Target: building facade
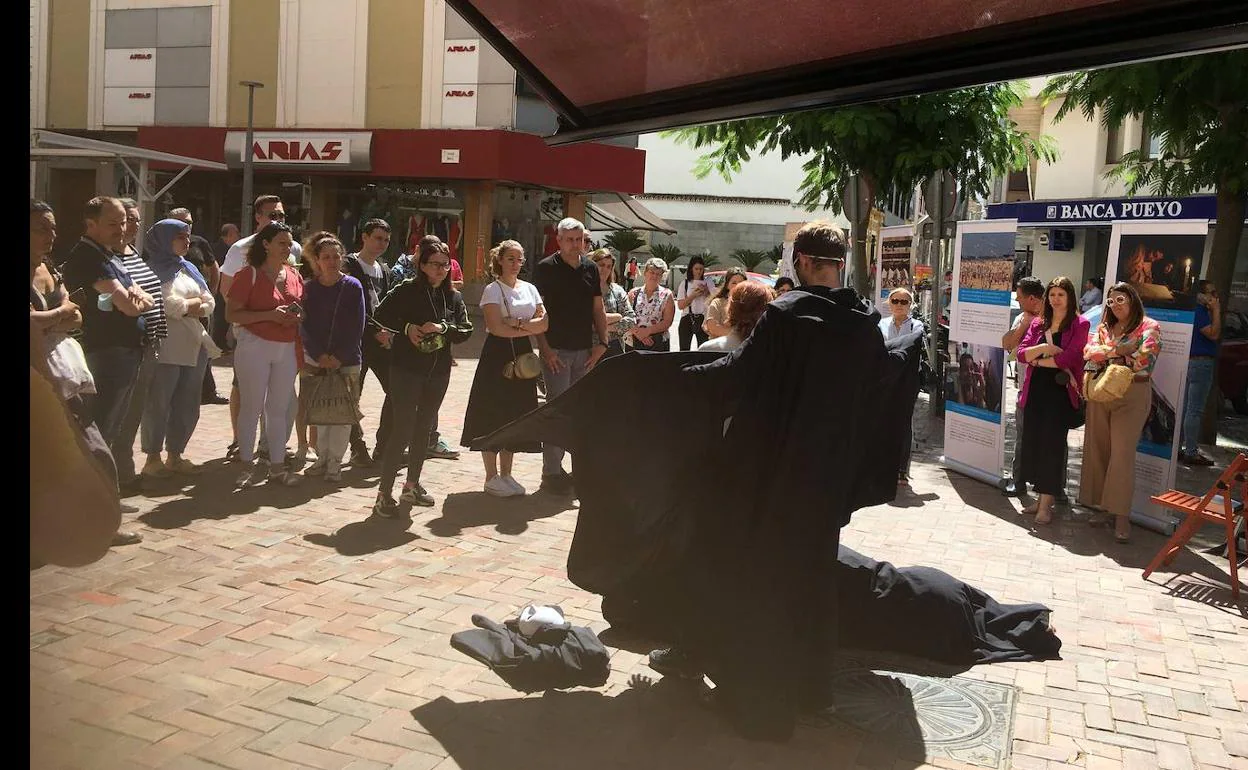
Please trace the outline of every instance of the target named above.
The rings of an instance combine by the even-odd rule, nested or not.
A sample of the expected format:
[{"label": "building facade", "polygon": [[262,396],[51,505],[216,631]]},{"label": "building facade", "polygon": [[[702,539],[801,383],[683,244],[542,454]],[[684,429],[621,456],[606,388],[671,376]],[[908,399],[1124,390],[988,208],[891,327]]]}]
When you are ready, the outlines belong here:
[{"label": "building facade", "polygon": [[[381,216],[393,226],[392,257],[411,248],[423,233],[436,233],[448,241],[469,274],[481,274],[489,246],[506,237],[519,239],[532,257],[552,251],[554,223],[564,216],[584,217],[591,195],[640,193],[644,190],[645,154],[626,143],[548,147],[537,134],[553,131],[554,115],[495,50],[441,0],[31,0],[31,126],[243,167],[250,94],[240,81],[257,81],[252,109],[255,194],[281,194],[291,221],[304,234],[323,229],[337,232],[351,249],[363,220]],[[32,164],[32,194],[47,198],[68,222],[92,194],[130,194],[132,185],[113,160],[55,158]],[[192,170],[174,184],[155,210],[187,205],[196,214],[196,229],[211,238],[223,222],[252,226],[244,211],[241,173]],[[162,188],[177,171],[156,165],[150,189]]]},{"label": "building facade", "polygon": [[[1111,242],[1111,221],[1125,219],[1211,219],[1211,229],[1222,225],[1215,221],[1216,202],[1212,189],[1181,197],[1157,198],[1144,193],[1128,198],[1126,184],[1111,174],[1126,151],[1141,150],[1156,155],[1161,151],[1160,141],[1136,118],[1117,126],[1105,127],[1099,114],[1090,120],[1077,111],[1055,121],[1062,100],[1043,103],[1035,96],[1044,87],[1044,78],[1029,80],[1031,96],[1013,117],[1023,130],[1052,137],[1060,155],[1052,165],[1034,161],[1030,169],[999,180],[988,208],[988,218],[1018,218],[1020,225],[1016,249],[1033,252],[1033,274],[1045,280],[1063,274],[1080,286],[1085,279],[1105,276]],[[1239,309],[1248,311],[1248,233],[1240,242],[1231,301]],[[1244,223],[1231,223],[1227,226],[1243,228]],[[1206,250],[1212,245],[1212,237],[1206,239]],[[1202,264],[1208,264],[1207,252]]]}]

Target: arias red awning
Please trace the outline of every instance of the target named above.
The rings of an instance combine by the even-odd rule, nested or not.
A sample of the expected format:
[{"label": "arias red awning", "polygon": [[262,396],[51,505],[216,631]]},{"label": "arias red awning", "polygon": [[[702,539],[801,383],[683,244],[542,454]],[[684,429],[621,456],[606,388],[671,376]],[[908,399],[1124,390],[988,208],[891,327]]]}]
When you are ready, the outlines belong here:
[{"label": "arias red awning", "polygon": [[1248,3],[1215,0],[743,0],[448,0],[551,104],[560,115],[561,129],[550,141],[560,143],[763,114],[864,101],[1248,43]]}]

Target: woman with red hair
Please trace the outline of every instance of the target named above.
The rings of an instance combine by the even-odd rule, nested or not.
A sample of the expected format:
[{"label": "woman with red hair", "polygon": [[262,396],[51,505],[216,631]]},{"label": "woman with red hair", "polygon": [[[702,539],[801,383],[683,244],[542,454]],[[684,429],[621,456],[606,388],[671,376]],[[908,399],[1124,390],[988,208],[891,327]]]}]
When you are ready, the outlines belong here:
[{"label": "woman with red hair", "polygon": [[750,334],[762,315],[767,305],[775,296],[773,290],[759,282],[744,280],[732,288],[729,295],[727,311],[727,325],[729,334],[709,340],[698,347],[698,351],[731,351],[739,347]]}]

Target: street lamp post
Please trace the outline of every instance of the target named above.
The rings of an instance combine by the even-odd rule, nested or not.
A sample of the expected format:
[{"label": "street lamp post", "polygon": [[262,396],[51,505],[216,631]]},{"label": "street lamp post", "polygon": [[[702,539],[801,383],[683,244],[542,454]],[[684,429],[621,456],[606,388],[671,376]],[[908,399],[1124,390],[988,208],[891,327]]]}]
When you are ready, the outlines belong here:
[{"label": "street lamp post", "polygon": [[255,89],[264,87],[263,83],[255,81],[239,81],[240,85],[247,87],[248,91],[247,112],[247,120],[243,160],[243,178],[242,211],[239,223],[240,235],[250,235],[254,222],[252,209],[253,199],[253,189],[254,99]]}]

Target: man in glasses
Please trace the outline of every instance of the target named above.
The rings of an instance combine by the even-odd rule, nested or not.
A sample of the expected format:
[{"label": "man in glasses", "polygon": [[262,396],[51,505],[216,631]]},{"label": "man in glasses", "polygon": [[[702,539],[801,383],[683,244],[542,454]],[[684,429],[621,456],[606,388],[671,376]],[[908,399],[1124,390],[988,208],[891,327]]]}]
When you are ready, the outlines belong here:
[{"label": "man in glasses", "polygon": [[[260,195],[253,203],[254,233],[232,243],[220,268],[220,293],[222,297],[228,296],[235,274],[247,265],[246,255],[255,239],[255,234],[271,222],[284,222],[286,216],[281,198],[276,195]],[[237,445],[237,423],[239,411],[239,393],[236,377],[229,398],[230,417],[234,438],[227,450],[226,460],[236,459],[239,452]],[[287,422],[288,429],[293,427],[297,403],[292,389],[289,418]],[[292,245],[291,256],[297,263],[301,257],[301,246],[296,240]],[[263,422],[259,442],[260,446],[267,446]],[[275,467],[282,462],[282,458],[269,458]]]},{"label": "man in glasses", "polygon": [[[1046,290],[1044,283],[1037,278],[1029,276],[1019,280],[1016,286],[1016,298],[1021,311],[1014,325],[1002,338],[1002,346],[1008,354],[1013,354],[1034,319],[1043,316]],[[1015,410],[1014,456],[1011,469],[1012,478],[1007,481],[1003,492],[1006,496],[1013,497],[1023,496],[1027,491],[1026,484],[1017,481],[1021,474],[1021,449],[1023,441],[1023,408],[1017,404]],[[1064,470],[1061,493],[1054,498],[1061,504],[1069,503],[1066,491],[1066,479]],[[1016,365],[1015,372],[1015,385],[1021,379],[1023,367]],[[1021,397],[1021,389],[1017,392]]]}]

